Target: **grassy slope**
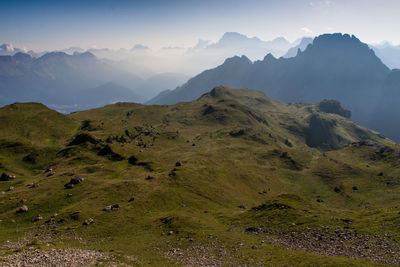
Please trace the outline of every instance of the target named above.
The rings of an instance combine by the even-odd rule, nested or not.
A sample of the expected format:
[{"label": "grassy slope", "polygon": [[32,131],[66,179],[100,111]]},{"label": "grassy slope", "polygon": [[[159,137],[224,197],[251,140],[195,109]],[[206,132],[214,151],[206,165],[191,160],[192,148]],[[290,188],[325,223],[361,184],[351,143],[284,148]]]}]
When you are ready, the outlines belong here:
[{"label": "grassy slope", "polygon": [[[51,246],[82,246],[110,251],[117,255],[134,255],[137,259],[127,263],[142,265],[167,265],[175,262],[163,257],[170,247],[187,247],[194,243],[206,245],[213,241],[210,236],[217,236],[217,245],[231,247],[244,243],[240,257],[231,257],[236,262],[259,262],[268,264],[291,265],[367,265],[368,261],[337,257],[328,257],[280,248],[261,242],[262,236],[248,234],[244,230],[248,227],[261,225],[271,230],[302,229],[308,227],[335,226],[342,229],[349,226],[340,219],[353,220],[351,228],[364,233],[377,234],[389,233],[398,239],[399,209],[398,160],[392,152],[378,159],[370,159],[376,148],[372,147],[347,146],[341,149],[323,153],[327,146],[311,148],[305,144],[308,119],[313,113],[327,120],[335,120],[337,126],[332,129],[334,136],[341,136],[330,140],[335,147],[357,141],[360,135],[398,149],[397,145],[335,114],[319,113],[314,105],[286,105],[268,98],[260,92],[217,88],[197,101],[169,106],[149,106],[121,103],[65,116],[52,111],[38,104],[16,104],[0,109],[0,128],[1,144],[0,157],[1,169],[18,176],[15,180],[0,183],[0,191],[6,191],[9,186],[15,186],[14,190],[0,196],[1,242],[17,238],[30,231],[47,232],[56,231],[64,237],[64,241],[54,241]],[[109,147],[126,158],[120,162],[97,154],[102,145],[85,144],[66,146],[76,132],[86,132],[101,140],[113,140]],[[45,221],[31,222],[39,213],[47,220],[56,211],[65,221],[52,227],[40,227]],[[293,207],[287,210],[256,211],[249,209],[264,203],[280,203]],[[83,176],[84,182],[72,189],[64,189],[64,184],[75,175]],[[21,200],[26,198],[29,211],[25,214],[15,214]],[[102,212],[105,205],[120,203],[120,211]],[[37,152],[35,164],[22,159],[33,151]],[[143,164],[131,165],[126,159],[133,155]],[[43,170],[51,166],[57,173],[53,176],[47,177]],[[182,163],[174,176],[168,176],[178,160]],[[82,222],[90,217],[96,222],[88,227],[82,226]],[[71,219],[70,214],[77,210],[81,211],[78,220]],[[31,188],[26,185],[38,182],[40,187]],[[249,249],[254,244],[261,246],[259,250]],[[316,202],[317,194],[323,199],[322,203]],[[334,191],[335,186],[341,188],[340,194]],[[123,138],[131,142],[115,141]],[[145,180],[150,174],[154,179]],[[241,204],[248,209],[237,208]],[[360,190],[351,190],[356,185]],[[174,235],[165,235],[172,230]],[[132,196],[136,200],[127,202]]]}]

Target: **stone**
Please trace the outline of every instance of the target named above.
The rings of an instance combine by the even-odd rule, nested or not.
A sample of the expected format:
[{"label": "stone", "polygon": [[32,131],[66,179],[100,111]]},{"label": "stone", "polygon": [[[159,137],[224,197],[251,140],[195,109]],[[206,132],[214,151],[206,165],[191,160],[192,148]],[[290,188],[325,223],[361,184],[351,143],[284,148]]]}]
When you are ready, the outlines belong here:
[{"label": "stone", "polygon": [[154,179],[154,177],[150,175],[149,174],[146,178],[146,180],[150,180]]},{"label": "stone", "polygon": [[109,205],[104,208],[103,211],[114,211],[119,209],[120,207],[120,205],[119,204],[115,204],[113,205]]},{"label": "stone", "polygon": [[82,178],[77,176],[72,178],[71,178],[69,182],[63,186],[67,189],[70,189],[74,187],[74,185],[76,185],[81,183],[85,180]]},{"label": "stone", "polygon": [[20,207],[17,212],[20,213],[24,213],[28,212],[28,207],[25,205],[24,205]]},{"label": "stone", "polygon": [[3,174],[0,176],[0,181],[9,181],[16,178],[16,176],[14,175],[10,175],[5,173],[1,173]]},{"label": "stone", "polygon": [[177,161],[179,162],[176,162],[175,166],[177,167],[182,166],[181,162]]},{"label": "stone", "polygon": [[7,191],[13,191],[14,189],[14,187],[12,186],[10,186]]},{"label": "stone", "polygon": [[95,222],[94,221],[92,218],[90,218],[86,220],[83,222],[84,227],[85,226],[87,226]]},{"label": "stone", "polygon": [[39,214],[34,220],[35,222],[38,221],[43,220],[43,217]]},{"label": "stone", "polygon": [[103,211],[111,211],[112,207],[113,206],[109,205],[104,208],[103,207]]},{"label": "stone", "polygon": [[69,183],[74,184],[78,184],[82,183],[84,179],[80,177],[77,176],[73,178],[72,177]]},{"label": "stone", "polygon": [[135,200],[135,199],[136,198],[132,197],[127,201],[130,202],[131,202]]},{"label": "stone", "polygon": [[14,175],[7,174],[3,172],[0,177],[0,181],[3,181],[4,182],[12,180],[16,178],[16,176]]},{"label": "stone", "polygon": [[74,184],[72,184],[68,183],[64,185],[66,189],[72,189],[74,186]]}]

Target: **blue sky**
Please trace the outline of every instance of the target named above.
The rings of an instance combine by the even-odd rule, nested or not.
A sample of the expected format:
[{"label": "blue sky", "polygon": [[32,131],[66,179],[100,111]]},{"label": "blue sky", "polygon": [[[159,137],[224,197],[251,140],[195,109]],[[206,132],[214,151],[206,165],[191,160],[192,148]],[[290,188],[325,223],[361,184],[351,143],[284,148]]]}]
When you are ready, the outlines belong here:
[{"label": "blue sky", "polygon": [[305,35],[329,32],[345,32],[356,35],[364,42],[374,43],[386,40],[399,44],[400,15],[400,0],[394,0],[195,0],[146,0],[140,1],[98,0],[62,1],[36,0],[14,1],[0,0],[0,43],[12,43],[16,46],[37,50],[58,49],[74,46],[89,47],[129,48],[138,43],[157,48],[165,46],[194,46],[198,39],[217,40],[224,32],[234,31],[268,40],[280,36],[293,40]]}]

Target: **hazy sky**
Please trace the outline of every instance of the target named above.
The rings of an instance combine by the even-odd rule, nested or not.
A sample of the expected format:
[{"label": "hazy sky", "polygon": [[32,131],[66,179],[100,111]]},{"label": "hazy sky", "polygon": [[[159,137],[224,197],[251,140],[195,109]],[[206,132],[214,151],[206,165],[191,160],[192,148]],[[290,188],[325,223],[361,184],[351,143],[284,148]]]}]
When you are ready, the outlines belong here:
[{"label": "hazy sky", "polygon": [[34,50],[59,49],[73,46],[88,47],[130,48],[138,43],[155,48],[166,46],[194,46],[198,39],[217,41],[225,31],[235,31],[251,36],[256,36],[264,40],[269,40],[282,35],[291,41],[304,35],[317,34],[328,32],[343,32],[354,34],[365,42],[374,43],[386,40],[400,44],[400,0],[170,0],[121,1],[117,0],[70,0],[66,1],[54,0],[0,0],[0,43],[11,42],[16,46]]}]

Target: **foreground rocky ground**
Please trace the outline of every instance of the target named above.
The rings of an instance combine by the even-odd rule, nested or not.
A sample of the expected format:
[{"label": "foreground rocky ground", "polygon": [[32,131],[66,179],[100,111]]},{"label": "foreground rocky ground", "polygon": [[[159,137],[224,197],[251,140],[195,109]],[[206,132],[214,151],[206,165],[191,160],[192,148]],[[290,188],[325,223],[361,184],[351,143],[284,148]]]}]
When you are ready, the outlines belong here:
[{"label": "foreground rocky ground", "polygon": [[[72,249],[60,249],[42,250],[31,248],[17,253],[6,256],[0,257],[0,266],[8,267],[9,266],[61,266],[88,266],[98,264],[105,260],[110,260],[111,256],[105,253],[90,250]],[[109,263],[108,265],[113,265],[113,263]]]}]

